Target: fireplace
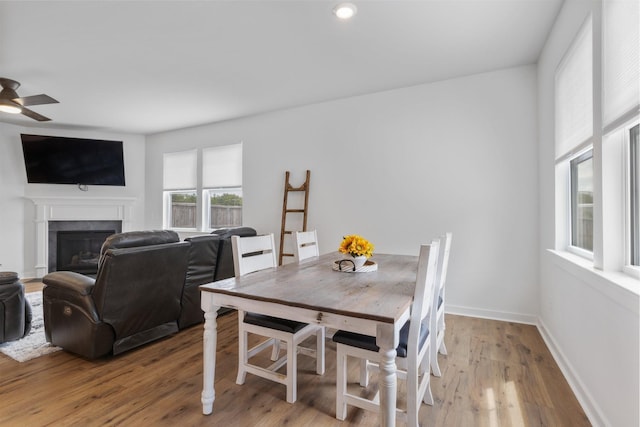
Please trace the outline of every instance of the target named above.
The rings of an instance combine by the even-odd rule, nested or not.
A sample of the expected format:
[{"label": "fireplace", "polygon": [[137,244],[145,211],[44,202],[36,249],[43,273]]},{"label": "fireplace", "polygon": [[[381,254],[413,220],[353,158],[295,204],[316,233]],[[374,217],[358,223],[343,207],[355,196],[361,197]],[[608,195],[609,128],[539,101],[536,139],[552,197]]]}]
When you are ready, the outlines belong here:
[{"label": "fireplace", "polygon": [[81,197],[26,197],[34,204],[35,242],[35,255],[34,276],[40,278],[50,272],[56,271],[57,263],[57,231],[74,231],[93,230],[98,231],[113,230],[117,233],[134,230],[134,207],[138,200],[133,197],[88,197],[84,193]]},{"label": "fireplace", "polygon": [[107,237],[113,234],[122,232],[122,221],[49,221],[48,267],[48,272],[59,271],[74,271],[82,274],[93,275],[97,274],[97,264],[101,247]]},{"label": "fireplace", "polygon": [[84,231],[57,231],[57,246],[56,271],[74,271],[83,274],[96,274],[101,246],[109,235],[115,234],[115,230],[88,230]]}]

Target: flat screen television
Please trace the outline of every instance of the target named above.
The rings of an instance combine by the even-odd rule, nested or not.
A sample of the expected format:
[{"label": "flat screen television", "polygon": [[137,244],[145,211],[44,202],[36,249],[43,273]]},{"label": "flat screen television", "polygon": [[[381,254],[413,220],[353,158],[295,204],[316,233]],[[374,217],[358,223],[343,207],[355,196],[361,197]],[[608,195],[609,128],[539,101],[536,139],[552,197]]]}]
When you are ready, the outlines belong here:
[{"label": "flat screen television", "polygon": [[116,141],[22,134],[21,135],[23,152],[28,183],[94,185],[125,186],[123,147],[122,141]]}]

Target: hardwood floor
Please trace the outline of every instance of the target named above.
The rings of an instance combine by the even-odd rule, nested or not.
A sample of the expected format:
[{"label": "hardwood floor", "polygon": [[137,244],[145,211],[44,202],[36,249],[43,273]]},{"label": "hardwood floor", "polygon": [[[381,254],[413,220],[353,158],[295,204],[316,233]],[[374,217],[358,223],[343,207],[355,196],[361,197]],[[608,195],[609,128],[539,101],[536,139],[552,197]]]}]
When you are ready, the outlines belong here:
[{"label": "hardwood floor", "polygon": [[[118,356],[89,361],[62,351],[20,364],[0,353],[0,426],[69,426],[121,425],[168,426],[300,426],[377,425],[376,414],[349,407],[347,420],[341,423],[335,419],[335,345],[328,340],[326,352],[326,375],[316,376],[314,359],[299,355],[298,400],[294,405],[285,401],[285,387],[251,375],[241,387],[235,384],[237,360],[237,316],[234,312],[219,318],[216,387],[216,398],[213,415],[202,416],[200,398],[202,383],[202,325],[195,326],[170,337]],[[590,426],[589,422],[535,327],[526,325],[459,316],[447,315],[447,334],[445,340],[450,355],[440,357],[443,376],[430,381],[436,403],[432,406],[422,405],[420,412],[422,426]],[[357,389],[357,366],[353,362],[349,377]],[[404,391],[400,380],[400,406]]]}]

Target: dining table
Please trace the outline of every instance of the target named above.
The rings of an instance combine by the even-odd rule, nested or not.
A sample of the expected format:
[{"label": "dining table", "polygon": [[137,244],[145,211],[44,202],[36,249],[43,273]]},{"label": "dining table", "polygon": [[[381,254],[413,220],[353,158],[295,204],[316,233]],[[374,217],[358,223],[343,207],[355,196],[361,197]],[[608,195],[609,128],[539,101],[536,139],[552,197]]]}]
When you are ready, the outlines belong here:
[{"label": "dining table", "polygon": [[400,329],[409,318],[415,287],[418,257],[409,255],[375,254],[364,267],[354,272],[349,263],[341,263],[342,271],[338,270],[338,263],[345,255],[333,252],[299,262],[293,262],[241,276],[201,285],[201,307],[204,312],[203,355],[203,388],[201,399],[204,414],[212,414],[215,395],[214,391],[217,338],[217,313],[220,307],[225,307],[283,318],[376,337],[376,343],[379,348],[380,425],[395,426],[397,386],[396,365],[395,361]]}]

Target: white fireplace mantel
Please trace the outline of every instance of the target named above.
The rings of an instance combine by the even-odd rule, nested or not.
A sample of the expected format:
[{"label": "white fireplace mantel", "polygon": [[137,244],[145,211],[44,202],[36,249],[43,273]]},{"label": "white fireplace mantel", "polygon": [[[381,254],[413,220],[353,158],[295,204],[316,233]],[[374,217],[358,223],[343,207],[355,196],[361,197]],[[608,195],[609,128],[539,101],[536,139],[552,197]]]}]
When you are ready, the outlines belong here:
[{"label": "white fireplace mantel", "polygon": [[48,243],[49,221],[88,221],[111,220],[122,222],[122,231],[130,231],[133,214],[133,210],[136,198],[129,198],[121,197],[117,198],[105,197],[94,198],[82,197],[25,197],[33,202],[35,206],[36,242],[36,260],[35,271],[37,277],[42,277],[48,273]]}]

